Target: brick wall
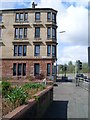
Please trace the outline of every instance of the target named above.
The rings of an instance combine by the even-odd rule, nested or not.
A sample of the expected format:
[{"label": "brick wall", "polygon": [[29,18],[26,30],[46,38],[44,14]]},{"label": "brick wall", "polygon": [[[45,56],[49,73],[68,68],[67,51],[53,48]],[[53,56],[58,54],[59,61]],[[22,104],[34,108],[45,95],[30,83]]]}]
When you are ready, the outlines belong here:
[{"label": "brick wall", "polygon": [[[12,60],[8,59],[6,60],[2,60],[2,77],[7,78],[8,77],[12,78],[10,77],[17,78],[17,76],[14,77],[13,74],[13,63],[26,63],[26,76],[24,76],[25,79],[25,77],[30,76],[34,76],[34,63],[39,63],[40,65],[40,73],[44,73],[45,77],[47,74],[47,63],[51,63],[51,76],[52,74],[52,63],[55,61],[51,60],[44,60],[46,59],[41,60],[43,59],[39,60],[41,59],[37,60],[34,59],[28,60],[29,59],[25,60],[20,59],[22,60],[18,59],[19,60]],[[22,78],[23,78],[23,76],[21,76]]]}]

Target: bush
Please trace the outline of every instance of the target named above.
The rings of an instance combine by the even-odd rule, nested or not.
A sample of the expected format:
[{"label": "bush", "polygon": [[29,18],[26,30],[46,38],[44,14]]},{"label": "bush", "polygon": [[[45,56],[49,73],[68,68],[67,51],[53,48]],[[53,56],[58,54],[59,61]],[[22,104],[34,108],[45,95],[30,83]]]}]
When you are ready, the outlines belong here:
[{"label": "bush", "polygon": [[41,74],[35,76],[35,78],[41,80],[45,78],[45,76],[42,72]]},{"label": "bush", "polygon": [[12,88],[11,89],[11,84],[8,82],[2,82],[2,95],[4,95],[4,96],[9,92],[10,92]]},{"label": "bush", "polygon": [[23,105],[21,104],[25,103],[25,101],[28,95],[26,94],[22,87],[17,87],[13,89],[12,92],[11,92],[7,95],[7,99],[11,101],[9,102],[12,102],[14,105],[18,103],[19,105]]}]

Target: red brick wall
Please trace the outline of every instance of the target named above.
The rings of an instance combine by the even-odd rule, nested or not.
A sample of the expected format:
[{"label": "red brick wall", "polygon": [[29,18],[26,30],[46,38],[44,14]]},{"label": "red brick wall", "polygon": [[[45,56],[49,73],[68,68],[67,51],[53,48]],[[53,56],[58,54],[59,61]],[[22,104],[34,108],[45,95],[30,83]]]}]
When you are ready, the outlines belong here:
[{"label": "red brick wall", "polygon": [[39,60],[32,59],[34,60],[30,60],[26,59],[28,60],[2,60],[2,77],[7,77],[5,78],[9,77],[13,77],[13,63],[26,63],[26,77],[29,76],[34,76],[34,63],[39,63],[40,65],[40,73],[44,73],[45,77],[47,74],[47,63],[51,63],[51,76],[52,74],[52,63],[54,63],[54,61],[52,60],[47,60],[44,59],[42,60],[43,59]]}]

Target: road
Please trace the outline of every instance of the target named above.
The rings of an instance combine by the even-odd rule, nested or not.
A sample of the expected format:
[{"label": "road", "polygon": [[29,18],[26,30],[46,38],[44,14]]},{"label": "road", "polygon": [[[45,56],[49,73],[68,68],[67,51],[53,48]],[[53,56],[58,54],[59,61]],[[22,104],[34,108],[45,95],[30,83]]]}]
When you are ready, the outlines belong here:
[{"label": "road", "polygon": [[58,82],[57,84],[59,85],[54,87],[53,101],[45,113],[43,117],[44,118],[66,118],[64,119],[71,118],[88,118],[88,91],[84,89],[83,88],[78,86],[76,88],[75,83],[71,82]]}]

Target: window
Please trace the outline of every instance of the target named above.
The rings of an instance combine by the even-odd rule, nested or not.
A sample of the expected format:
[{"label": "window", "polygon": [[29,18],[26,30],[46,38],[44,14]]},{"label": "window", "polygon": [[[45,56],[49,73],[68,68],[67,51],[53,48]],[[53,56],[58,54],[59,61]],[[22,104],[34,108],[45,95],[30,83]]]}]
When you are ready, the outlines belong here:
[{"label": "window", "polygon": [[22,64],[20,62],[18,65],[18,76],[22,75]]},{"label": "window", "polygon": [[34,76],[39,75],[40,71],[40,67],[39,63],[35,63],[34,66]]},{"label": "window", "polygon": [[27,37],[27,28],[15,28],[15,38],[18,39],[26,39]]},{"label": "window", "polygon": [[14,56],[26,56],[27,48],[27,46],[25,45],[14,45]]},{"label": "window", "polygon": [[40,27],[36,27],[35,30],[35,38],[40,38]]},{"label": "window", "polygon": [[22,75],[23,76],[27,75],[26,74],[26,63],[17,63],[19,64],[13,63],[13,76],[17,76],[15,75],[20,76]]},{"label": "window", "polygon": [[29,20],[28,19],[28,13],[16,13],[16,15],[15,19],[17,22],[21,22]]},{"label": "window", "polygon": [[56,14],[54,12],[52,15],[52,20],[55,24],[56,22]]},{"label": "window", "polygon": [[0,24],[2,21],[2,15],[0,13]]},{"label": "window", "polygon": [[47,30],[47,38],[51,38],[51,27],[48,27]]},{"label": "window", "polygon": [[22,56],[22,45],[19,45],[18,48],[18,56]]},{"label": "window", "polygon": [[56,28],[52,28],[52,39],[56,39]]},{"label": "window", "polygon": [[47,56],[50,56],[51,54],[51,45],[47,45]]},{"label": "window", "polygon": [[16,76],[16,63],[14,63],[13,66],[13,76]]},{"label": "window", "polygon": [[23,56],[26,56],[27,46],[25,44],[23,47]]},{"label": "window", "polygon": [[2,30],[0,27],[0,38],[3,36],[1,35],[2,33],[1,34]]},{"label": "window", "polygon": [[18,56],[17,55],[18,46],[16,45],[14,45],[14,56]]},{"label": "window", "polygon": [[24,28],[24,38],[27,38],[27,28]]},{"label": "window", "polygon": [[40,54],[40,45],[35,45],[35,51],[34,55],[37,56],[41,55]]},{"label": "window", "polygon": [[56,57],[56,45],[52,45],[52,57]]},{"label": "window", "polygon": [[47,65],[47,75],[50,75],[50,71],[51,65],[49,62]]},{"label": "window", "polygon": [[19,21],[19,13],[16,13],[16,21]]},{"label": "window", "polygon": [[35,15],[35,21],[39,21],[40,19],[40,12],[36,12]]},{"label": "window", "polygon": [[23,76],[27,75],[26,74],[26,63],[24,63],[23,66]]},{"label": "window", "polygon": [[51,12],[48,12],[47,15],[47,20],[50,21],[51,19]]},{"label": "window", "polygon": [[18,35],[18,28],[15,28],[15,38],[16,38],[20,37]]},{"label": "window", "polygon": [[25,13],[24,16],[24,21],[27,21],[28,19],[28,13]]},{"label": "window", "polygon": [[19,38],[23,38],[23,29],[21,27],[19,30]]},{"label": "window", "polygon": [[20,21],[23,21],[23,13],[20,13]]}]

